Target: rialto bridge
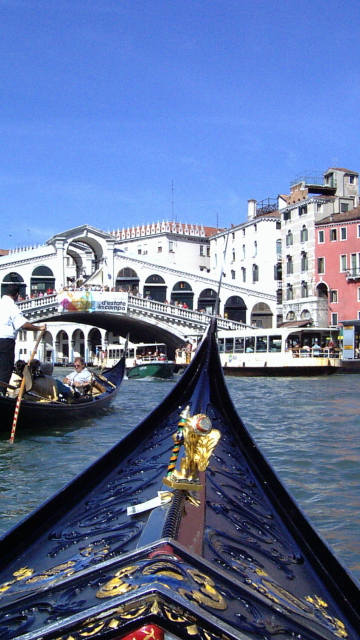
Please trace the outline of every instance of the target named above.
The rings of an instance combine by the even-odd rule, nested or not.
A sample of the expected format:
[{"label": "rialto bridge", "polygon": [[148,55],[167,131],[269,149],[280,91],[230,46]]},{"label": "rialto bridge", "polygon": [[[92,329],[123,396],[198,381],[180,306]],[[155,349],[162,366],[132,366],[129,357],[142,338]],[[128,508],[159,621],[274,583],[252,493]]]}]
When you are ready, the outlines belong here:
[{"label": "rialto bridge", "polygon": [[[30,320],[45,320],[50,323],[43,355],[54,361],[61,357],[70,360],[79,353],[89,358],[95,347],[113,344],[129,332],[132,342],[167,342],[170,352],[184,341],[186,336],[202,333],[214,309],[217,298],[219,268],[212,268],[208,252],[208,240],[203,234],[176,228],[170,230],[154,229],[134,230],[130,234],[136,245],[126,246],[126,240],[87,225],[83,225],[52,237],[42,246],[13,251],[0,257],[0,274],[1,294],[5,293],[7,283],[19,283],[21,290],[21,306]],[[277,301],[276,295],[249,288],[234,281],[231,271],[223,276],[219,303],[220,326],[255,325],[265,327],[276,326]],[[126,313],[117,314],[108,310],[87,312],[78,309],[72,312],[59,310],[59,298],[54,294],[64,290],[72,293],[102,291],[114,297],[118,293],[127,294]],[[20,331],[17,348],[19,356],[27,355],[31,346],[24,343],[31,338]]]},{"label": "rialto bridge", "polygon": [[[82,355],[90,362],[99,348],[105,351],[122,341],[129,335],[131,342],[165,342],[168,346],[169,354],[172,358],[176,348],[185,345],[188,336],[201,336],[207,328],[211,316],[208,314],[123,293],[113,292],[90,292],[75,291],[47,295],[23,301],[18,303],[27,319],[34,323],[47,323],[47,330],[44,336],[42,358],[54,362],[72,362],[75,355]],[[232,330],[247,327],[243,323],[218,317],[218,329]],[[22,331],[18,337],[21,345]],[[21,351],[19,357],[26,355]]]}]

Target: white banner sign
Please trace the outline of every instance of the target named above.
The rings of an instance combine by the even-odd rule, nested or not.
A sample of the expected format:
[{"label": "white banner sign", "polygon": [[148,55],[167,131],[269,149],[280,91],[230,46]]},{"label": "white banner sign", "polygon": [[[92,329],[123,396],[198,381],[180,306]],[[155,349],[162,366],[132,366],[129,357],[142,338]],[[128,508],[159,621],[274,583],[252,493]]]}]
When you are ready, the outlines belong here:
[{"label": "white banner sign", "polygon": [[121,313],[127,313],[128,303],[128,294],[124,292],[88,291],[63,291],[58,295],[59,305],[59,311],[64,312],[92,312]]}]

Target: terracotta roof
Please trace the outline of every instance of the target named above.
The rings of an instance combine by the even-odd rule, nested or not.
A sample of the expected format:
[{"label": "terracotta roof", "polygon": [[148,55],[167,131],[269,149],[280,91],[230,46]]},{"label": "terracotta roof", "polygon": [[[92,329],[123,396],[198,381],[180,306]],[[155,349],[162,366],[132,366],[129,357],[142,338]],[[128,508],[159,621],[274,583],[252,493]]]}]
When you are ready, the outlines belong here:
[{"label": "terracotta roof", "polygon": [[8,255],[9,254],[9,250],[0,249],[0,256]]},{"label": "terracotta roof", "polygon": [[333,225],[339,223],[347,222],[360,219],[360,206],[359,206],[345,212],[339,213],[335,213],[317,222],[316,221],[316,226],[328,225],[331,224]]},{"label": "terracotta roof", "polygon": [[342,171],[346,173],[348,173],[354,175],[359,175],[358,172],[351,170],[349,170],[345,168],[334,167],[330,167],[325,173],[327,173],[332,170],[335,171]]},{"label": "terracotta roof", "polygon": [[208,237],[224,231],[226,230],[222,228],[210,227],[204,226],[203,229],[204,227],[205,236]]}]

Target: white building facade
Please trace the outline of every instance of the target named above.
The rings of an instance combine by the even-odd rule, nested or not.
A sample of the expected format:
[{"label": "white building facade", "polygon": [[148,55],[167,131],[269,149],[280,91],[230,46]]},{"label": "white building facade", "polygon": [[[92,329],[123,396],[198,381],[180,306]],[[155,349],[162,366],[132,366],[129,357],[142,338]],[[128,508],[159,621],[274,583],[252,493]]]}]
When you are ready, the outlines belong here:
[{"label": "white building facade", "polygon": [[254,200],[249,200],[247,221],[218,233],[210,238],[210,251],[211,261],[210,272],[215,279],[223,268],[223,283],[232,283],[239,287],[249,288],[260,293],[265,292],[273,296],[276,300],[275,307],[264,300],[250,310],[246,306],[245,301],[239,296],[233,300],[233,308],[232,319],[240,320],[249,324],[265,328],[275,327],[281,312],[278,302],[278,291],[281,284],[281,226],[280,215],[277,209],[277,204],[258,203]]}]

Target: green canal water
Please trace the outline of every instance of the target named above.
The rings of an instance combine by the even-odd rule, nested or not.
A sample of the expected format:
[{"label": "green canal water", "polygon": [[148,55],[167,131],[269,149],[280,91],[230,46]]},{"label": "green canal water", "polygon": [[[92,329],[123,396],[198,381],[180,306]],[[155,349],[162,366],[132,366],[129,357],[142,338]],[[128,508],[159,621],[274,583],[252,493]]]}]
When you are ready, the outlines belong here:
[{"label": "green canal water", "polygon": [[[228,387],[239,414],[252,435],[280,477],[302,508],[342,562],[360,581],[360,375],[339,375],[328,377],[310,378],[227,378]],[[125,380],[117,398],[107,415],[63,428],[50,428],[43,432],[33,430],[26,433],[17,432],[14,444],[10,445],[4,437],[0,442],[0,535],[7,531],[122,438],[148,414],[172,388],[174,381]]]}]

